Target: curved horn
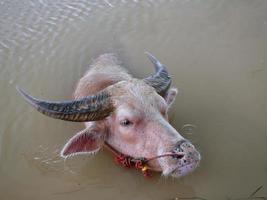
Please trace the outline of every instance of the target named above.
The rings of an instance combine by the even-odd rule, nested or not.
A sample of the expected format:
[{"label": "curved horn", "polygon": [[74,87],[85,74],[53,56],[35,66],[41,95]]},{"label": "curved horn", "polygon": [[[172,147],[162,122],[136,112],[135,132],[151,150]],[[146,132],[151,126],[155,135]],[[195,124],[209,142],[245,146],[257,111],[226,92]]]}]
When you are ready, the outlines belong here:
[{"label": "curved horn", "polygon": [[111,100],[110,95],[107,90],[103,90],[95,95],[89,96],[78,100],[62,101],[47,101],[38,99],[33,97],[28,94],[23,90],[17,87],[18,92],[24,97],[24,99],[40,112],[50,117],[63,120],[70,121],[78,122],[93,121],[101,120],[110,115],[114,108]]},{"label": "curved horn", "polygon": [[171,79],[168,73],[167,69],[164,65],[160,63],[158,59],[150,53],[149,52],[145,52],[145,53],[153,64],[156,71],[155,73],[144,79],[144,83],[145,82],[149,85],[155,88],[157,92],[158,93],[162,96],[164,96],[171,84]]}]

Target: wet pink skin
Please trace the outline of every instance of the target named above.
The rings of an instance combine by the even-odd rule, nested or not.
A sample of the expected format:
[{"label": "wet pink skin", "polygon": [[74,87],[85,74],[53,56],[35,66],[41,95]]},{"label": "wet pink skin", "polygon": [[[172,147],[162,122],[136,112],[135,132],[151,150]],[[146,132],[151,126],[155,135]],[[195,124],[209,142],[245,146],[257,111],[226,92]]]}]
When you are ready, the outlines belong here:
[{"label": "wet pink skin", "polygon": [[112,100],[115,106],[115,110],[111,115],[100,121],[94,122],[85,122],[85,129],[72,137],[64,147],[61,153],[61,157],[67,157],[71,155],[87,154],[91,155],[97,153],[103,146],[105,141],[111,145],[117,150],[122,153],[134,157],[151,157],[172,152],[183,152],[185,156],[181,159],[176,159],[172,157],[165,157],[154,160],[149,163],[149,167],[154,170],[162,172],[162,175],[178,177],[183,176],[191,172],[197,167],[200,160],[200,155],[194,146],[176,131],[170,124],[168,120],[168,112],[177,94],[177,89],[171,87],[164,97],[156,93],[155,89],[149,86],[141,80],[134,78],[126,72],[124,68],[120,67],[119,63],[115,56],[111,54],[104,54],[96,59],[90,68],[78,83],[73,98],[78,99],[93,94],[109,86],[112,92]]}]

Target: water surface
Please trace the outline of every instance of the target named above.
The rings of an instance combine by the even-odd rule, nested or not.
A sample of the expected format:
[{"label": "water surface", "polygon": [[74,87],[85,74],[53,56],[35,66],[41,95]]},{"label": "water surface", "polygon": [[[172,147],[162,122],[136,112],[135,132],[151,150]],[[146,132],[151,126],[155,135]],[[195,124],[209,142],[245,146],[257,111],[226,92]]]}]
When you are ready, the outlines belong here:
[{"label": "water surface", "polygon": [[[211,200],[232,199],[248,196],[259,187],[264,186],[255,196],[267,196],[267,113],[267,68],[267,0],[235,0],[207,1],[193,0],[166,1],[160,0],[107,0],[103,1],[83,0],[24,0],[1,1],[0,2],[0,89],[1,93],[0,106],[0,200],[19,199],[23,200],[36,199],[52,200],[83,199],[175,199],[175,197],[200,197]],[[35,96],[46,99],[60,100],[70,98],[77,82],[94,57],[106,52],[116,52],[128,69],[137,77],[145,77],[154,69],[142,52],[149,51],[156,55],[168,68],[173,77],[173,85],[179,88],[179,94],[170,114],[173,126],[196,145],[202,155],[200,167],[193,173],[181,179],[164,178],[158,175],[149,180],[144,179],[138,171],[126,170],[115,165],[110,154],[106,152],[102,152],[94,158],[78,157],[68,160],[59,159],[58,153],[69,137],[83,128],[83,124],[50,119],[33,110],[16,92],[15,86],[20,85]]]}]

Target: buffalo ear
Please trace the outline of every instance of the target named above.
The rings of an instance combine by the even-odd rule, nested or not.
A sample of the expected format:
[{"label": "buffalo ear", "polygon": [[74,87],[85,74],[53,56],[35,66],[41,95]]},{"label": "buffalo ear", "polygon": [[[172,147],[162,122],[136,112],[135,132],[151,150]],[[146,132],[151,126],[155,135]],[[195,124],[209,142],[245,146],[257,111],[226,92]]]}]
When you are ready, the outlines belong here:
[{"label": "buffalo ear", "polygon": [[178,92],[177,88],[170,88],[165,95],[164,98],[166,100],[168,107],[169,109],[173,103],[174,102],[176,97],[178,93]]},{"label": "buffalo ear", "polygon": [[104,133],[93,129],[90,127],[88,127],[75,135],[67,142],[63,148],[60,153],[61,157],[66,158],[69,156],[76,155],[80,155],[84,154],[93,155],[97,153],[100,150],[104,143]]}]

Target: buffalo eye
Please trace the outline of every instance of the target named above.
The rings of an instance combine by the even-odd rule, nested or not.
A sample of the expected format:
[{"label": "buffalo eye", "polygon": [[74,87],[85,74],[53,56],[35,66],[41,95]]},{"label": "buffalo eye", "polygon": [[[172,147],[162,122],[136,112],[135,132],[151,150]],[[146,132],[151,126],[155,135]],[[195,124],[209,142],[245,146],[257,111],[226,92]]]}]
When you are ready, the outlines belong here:
[{"label": "buffalo eye", "polygon": [[127,127],[128,126],[132,125],[133,123],[127,119],[123,119],[125,120],[120,121],[120,125],[123,126]]}]

